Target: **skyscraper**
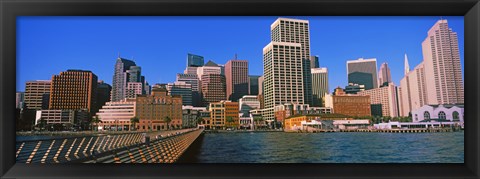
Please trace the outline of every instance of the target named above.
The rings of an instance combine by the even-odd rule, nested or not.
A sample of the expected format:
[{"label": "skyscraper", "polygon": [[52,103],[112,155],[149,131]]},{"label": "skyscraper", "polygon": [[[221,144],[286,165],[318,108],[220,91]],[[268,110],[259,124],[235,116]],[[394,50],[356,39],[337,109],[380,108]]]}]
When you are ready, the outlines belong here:
[{"label": "skyscraper", "polygon": [[310,63],[310,54],[309,21],[307,20],[292,19],[286,18],[278,18],[271,26],[271,42],[279,42],[296,43],[300,44],[300,60],[302,71],[301,70],[303,81],[302,79],[303,84],[302,85],[304,98],[303,103],[312,105],[313,98],[312,95],[312,91]]},{"label": "skyscraper", "polygon": [[187,56],[187,67],[200,67],[204,65],[204,57],[202,56],[197,55],[188,53]]},{"label": "skyscraper", "polygon": [[198,77],[201,82],[202,80],[202,76],[205,74],[221,74],[221,67],[217,64],[212,61],[208,61],[204,66],[200,67],[197,68],[197,77]]},{"label": "skyscraper", "polygon": [[130,60],[118,57],[115,65],[113,78],[112,83],[111,101],[119,101],[124,99],[125,97],[125,89],[127,85],[128,80],[127,77],[127,70],[129,70],[131,66],[136,66],[135,62],[134,62]]},{"label": "skyscraper", "polygon": [[58,75],[52,75],[51,91],[50,98],[49,109],[65,109],[80,110],[84,110],[88,112],[95,113],[97,89],[97,76],[90,71],[80,70],[67,70],[66,72],[62,72]]},{"label": "skyscraper", "polygon": [[226,87],[225,76],[220,74],[204,74],[203,76],[202,74],[201,89],[203,106],[207,106],[210,104],[208,103],[223,101],[221,100],[226,100]]},{"label": "skyscraper", "polygon": [[200,87],[200,83],[198,78],[197,77],[196,73],[194,74],[177,74],[176,78],[176,82],[184,82],[191,85],[192,93],[192,105],[196,107],[203,105],[201,104]]},{"label": "skyscraper", "polygon": [[448,22],[444,19],[438,20],[428,32],[428,35],[422,43],[422,48],[425,68],[426,82],[428,92],[427,93],[428,104],[449,104],[464,103],[464,89],[463,84],[457,33],[448,27]]},{"label": "skyscraper", "polygon": [[302,45],[298,43],[276,42],[272,42],[263,48],[264,63],[264,102],[266,110],[265,115],[266,120],[274,120],[274,106],[286,103],[304,104],[304,92],[302,62]]},{"label": "skyscraper", "polygon": [[319,63],[319,57],[317,56],[310,56],[310,66],[312,69],[315,68],[320,68]]},{"label": "skyscraper", "polygon": [[388,66],[388,62],[387,64],[386,62],[381,64],[380,69],[378,73],[379,74],[378,83],[379,86],[383,86],[384,84],[388,85],[388,83],[392,82],[390,68]]},{"label": "skyscraper", "polygon": [[365,90],[376,88],[378,87],[376,58],[366,59],[360,58],[357,60],[353,60],[347,61],[347,67],[348,83],[358,84],[361,85],[365,85]]},{"label": "skyscraper", "polygon": [[111,85],[108,84],[101,80],[99,80],[97,86],[97,109],[99,109],[108,102],[110,101],[111,93],[111,89],[112,89]]},{"label": "skyscraper", "polygon": [[259,80],[260,76],[252,75],[250,75],[249,78],[249,85],[248,83],[249,89],[249,93],[247,94],[252,95],[258,95],[259,93]]},{"label": "skyscraper", "polygon": [[246,60],[238,60],[237,61],[236,56],[234,60],[229,60],[225,65],[225,71],[227,99],[236,102],[243,96],[248,94],[249,90],[249,85],[248,87],[249,82],[248,73],[248,61]]},{"label": "skyscraper", "polygon": [[17,90],[16,95],[16,109],[22,109],[24,105],[24,99],[25,93],[23,92],[18,92]]},{"label": "skyscraper", "polygon": [[[428,100],[426,85],[426,80],[427,80],[425,72],[425,66],[423,61],[413,69],[415,70],[410,71],[401,79],[400,84],[399,92],[400,110],[400,116],[408,116],[410,112],[419,108],[424,105],[428,104]],[[407,69],[410,67],[404,67]],[[406,64],[408,65],[408,61]]]},{"label": "skyscraper", "polygon": [[166,89],[167,87],[168,95],[172,96],[177,95],[178,95],[182,97],[182,105],[187,106],[192,106],[192,85],[185,82],[176,82],[172,83],[168,83]]},{"label": "skyscraper", "polygon": [[50,94],[51,85],[51,81],[49,80],[38,80],[34,81],[27,81],[26,83],[25,90],[25,94],[24,98],[25,106],[28,109],[33,109],[38,110],[42,109],[42,99],[45,93],[46,94]]},{"label": "skyscraper", "polygon": [[312,77],[312,86],[313,102],[313,106],[318,107],[323,107],[324,105],[324,101],[325,93],[328,93],[329,86],[328,79],[328,72],[327,68],[313,68],[311,69]]},{"label": "skyscraper", "polygon": [[[392,83],[388,83],[387,85],[382,87],[358,92],[357,94],[359,95],[370,96],[372,115],[377,116],[383,116],[398,117],[397,102],[397,97],[396,99],[397,94],[396,92],[395,85]],[[374,106],[379,106],[379,112],[372,110],[376,107]]]}]

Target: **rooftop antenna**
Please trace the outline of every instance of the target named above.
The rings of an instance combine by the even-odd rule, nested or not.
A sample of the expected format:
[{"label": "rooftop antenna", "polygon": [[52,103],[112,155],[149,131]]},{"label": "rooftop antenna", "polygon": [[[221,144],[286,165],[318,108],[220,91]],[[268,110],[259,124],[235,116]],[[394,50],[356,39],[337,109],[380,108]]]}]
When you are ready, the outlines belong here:
[{"label": "rooftop antenna", "polygon": [[237,60],[237,53],[235,53],[235,60]]},{"label": "rooftop antenna", "polygon": [[120,58],[120,52],[118,52],[118,58]]}]

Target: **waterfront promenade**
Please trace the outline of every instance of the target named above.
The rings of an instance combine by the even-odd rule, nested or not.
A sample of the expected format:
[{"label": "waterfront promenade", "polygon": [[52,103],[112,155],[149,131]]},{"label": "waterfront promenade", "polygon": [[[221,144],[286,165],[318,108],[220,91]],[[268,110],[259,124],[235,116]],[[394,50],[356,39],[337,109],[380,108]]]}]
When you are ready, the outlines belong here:
[{"label": "waterfront promenade", "polygon": [[[42,140],[38,140],[18,141],[16,145],[16,163],[89,163],[94,162],[109,163],[113,162],[120,163],[128,163],[132,162],[137,163],[168,163],[175,162],[197,137],[202,134],[203,129],[183,129],[181,130],[175,130],[141,133],[142,132],[121,134],[99,134],[81,137],[70,137]],[[124,154],[134,159],[120,161],[116,159]]]}]

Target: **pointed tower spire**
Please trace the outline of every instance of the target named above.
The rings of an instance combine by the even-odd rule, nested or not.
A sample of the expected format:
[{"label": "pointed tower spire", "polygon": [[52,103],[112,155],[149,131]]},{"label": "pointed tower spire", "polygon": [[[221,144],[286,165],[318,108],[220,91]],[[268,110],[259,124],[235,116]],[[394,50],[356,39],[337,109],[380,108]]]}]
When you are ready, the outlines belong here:
[{"label": "pointed tower spire", "polygon": [[120,52],[118,52],[118,58],[120,58]]},{"label": "pointed tower spire", "polygon": [[404,67],[405,65],[404,69],[405,67],[404,71],[404,75],[407,75],[409,73],[410,69],[409,65],[408,60],[407,54],[405,52],[404,61]]}]

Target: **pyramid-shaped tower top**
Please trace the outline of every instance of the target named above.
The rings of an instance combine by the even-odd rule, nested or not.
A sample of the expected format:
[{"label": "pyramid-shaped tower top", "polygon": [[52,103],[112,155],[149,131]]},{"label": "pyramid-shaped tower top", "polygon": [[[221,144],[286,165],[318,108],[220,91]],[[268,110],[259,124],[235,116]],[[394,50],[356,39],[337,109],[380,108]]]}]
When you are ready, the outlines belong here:
[{"label": "pyramid-shaped tower top", "polygon": [[405,52],[404,59],[404,67],[405,65],[404,70],[404,75],[407,75],[408,74],[410,70],[408,60],[407,54]]},{"label": "pyramid-shaped tower top", "polygon": [[218,67],[218,65],[212,61],[210,59],[204,66]]}]

